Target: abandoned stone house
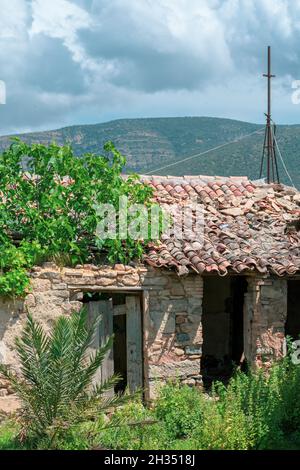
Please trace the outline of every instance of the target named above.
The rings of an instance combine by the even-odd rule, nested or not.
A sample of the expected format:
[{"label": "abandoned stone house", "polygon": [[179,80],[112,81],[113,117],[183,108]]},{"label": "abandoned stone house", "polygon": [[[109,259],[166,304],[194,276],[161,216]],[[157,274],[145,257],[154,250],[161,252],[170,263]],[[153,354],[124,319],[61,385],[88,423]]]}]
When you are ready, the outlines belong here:
[{"label": "abandoned stone house", "polygon": [[250,364],[267,362],[284,354],[285,335],[297,337],[300,332],[300,234],[297,222],[300,217],[300,195],[297,190],[281,185],[270,185],[251,182],[245,177],[171,177],[149,176],[142,179],[154,188],[154,199],[166,207],[172,204],[184,205],[195,199],[204,206],[204,241],[178,240],[171,235],[161,237],[161,241],[148,247],[142,264],[106,266],[85,265],[74,268],[58,268],[50,262],[33,269],[31,275],[31,292],[21,301],[0,300],[0,354],[3,362],[17,366],[13,343],[14,337],[20,333],[28,311],[48,327],[58,315],[70,313],[86,304],[91,317],[102,314],[102,320],[93,347],[97,348],[113,332],[115,336],[114,346],[98,374],[98,381],[115,371],[123,376],[117,389],[143,387],[147,400],[155,397],[157,385],[171,377],[191,385],[201,386],[213,379],[226,377],[233,363],[239,363],[243,355]]}]

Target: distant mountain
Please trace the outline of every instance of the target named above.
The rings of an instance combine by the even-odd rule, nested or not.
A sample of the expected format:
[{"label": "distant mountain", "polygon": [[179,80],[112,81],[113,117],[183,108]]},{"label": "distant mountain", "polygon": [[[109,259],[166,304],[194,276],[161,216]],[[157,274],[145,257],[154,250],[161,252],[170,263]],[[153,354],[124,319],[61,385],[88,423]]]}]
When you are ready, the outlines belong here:
[{"label": "distant mountain", "polygon": [[[234,120],[203,117],[184,117],[176,118],[123,119],[100,124],[74,126],[52,131],[30,133],[19,135],[24,141],[47,143],[55,141],[59,144],[69,142],[78,156],[86,152],[101,153],[104,142],[108,140],[113,141],[119,150],[127,156],[127,170],[133,170],[140,173],[151,172],[158,174],[185,175],[201,174],[205,175],[246,175],[252,179],[258,179],[259,173],[264,133],[260,132],[220,149],[161,170],[155,171],[157,169],[196,154],[251,133],[264,126]],[[300,125],[282,125],[277,127],[277,138],[285,163],[296,185],[300,189]],[[0,152],[9,145],[9,137],[0,137]],[[279,168],[283,183],[290,184],[284,172],[282,165],[279,159]]]}]

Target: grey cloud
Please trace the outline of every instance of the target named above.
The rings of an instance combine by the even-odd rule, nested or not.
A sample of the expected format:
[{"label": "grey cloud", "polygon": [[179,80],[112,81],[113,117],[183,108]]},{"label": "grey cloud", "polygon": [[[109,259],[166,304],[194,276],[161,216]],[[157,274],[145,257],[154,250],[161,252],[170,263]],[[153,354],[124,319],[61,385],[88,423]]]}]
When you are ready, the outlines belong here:
[{"label": "grey cloud", "polygon": [[[151,50],[145,50],[139,47],[130,55],[130,52],[117,54],[115,50],[110,54],[101,48],[100,52],[102,57],[116,61],[117,72],[111,77],[110,82],[116,86],[125,87],[135,90],[143,91],[147,93],[164,90],[189,89],[191,90],[198,89],[212,77],[212,72],[210,64],[199,63],[195,57],[187,56],[182,52],[174,52],[170,53],[162,52],[159,54]],[[91,47],[86,48],[95,58],[97,53],[94,45],[96,41],[90,40]]]},{"label": "grey cloud", "polygon": [[[208,37],[212,40],[206,42],[207,56],[197,54],[197,47],[192,50],[162,29],[159,44],[149,41],[147,30],[153,27],[146,23],[146,18],[138,18],[126,13],[125,2],[115,2],[117,8],[113,8],[113,2],[109,2],[109,7],[105,7],[106,2],[89,2],[91,10],[98,18],[95,29],[80,32],[79,36],[89,54],[96,58],[106,58],[117,62],[119,66],[119,75],[111,79],[117,84],[150,91],[168,89],[193,89],[201,87],[212,80],[220,83],[227,78],[243,71],[249,74],[260,74],[266,69],[266,46],[271,44],[273,48],[273,66],[279,76],[290,75],[297,78],[300,74],[300,54],[298,47],[300,36],[300,5],[298,1],[279,0],[272,13],[269,0],[242,0],[238,1],[225,0],[215,3],[212,11],[224,29],[224,48],[228,48],[233,67],[227,67],[227,60],[222,61],[222,56],[217,54],[216,41],[218,46],[222,45],[216,30]],[[167,47],[174,40],[174,49]],[[142,21],[145,25],[145,35],[141,26]],[[205,2],[208,6],[211,2]]]},{"label": "grey cloud", "polygon": [[79,64],[73,61],[70,53],[59,39],[49,38],[42,34],[32,38],[27,55],[27,61],[25,67],[23,79],[31,86],[37,89],[47,92],[63,93],[67,92],[77,95],[83,93],[87,90],[87,84],[85,81],[85,75]]},{"label": "grey cloud", "polygon": [[6,15],[5,31],[9,31],[9,21],[12,21],[12,35],[0,36],[0,79],[7,82],[7,104],[0,107],[0,134],[14,130],[56,127],[61,125],[101,121],[121,117],[203,114],[257,120],[263,115],[265,85],[261,76],[266,69],[266,46],[271,43],[273,50],[273,69],[277,76],[274,97],[281,121],[300,121],[300,109],[292,105],[290,99],[290,79],[300,79],[300,54],[298,47],[300,36],[300,0],[294,0],[201,0],[158,0],[154,2],[146,0],[110,0],[42,1],[39,8],[45,8],[43,21],[47,20],[46,9],[60,5],[60,16],[66,3],[75,5],[90,16],[92,26],[88,29],[78,26],[74,30],[66,28],[65,34],[50,30],[56,26],[50,21],[44,31],[41,24],[39,34],[29,34],[33,19],[29,1],[13,0],[13,4],[23,4],[25,13],[15,17]]},{"label": "grey cloud", "polygon": [[[265,48],[268,44],[272,46],[272,60],[274,69],[279,76],[283,76],[287,74],[298,77],[300,72],[300,55],[298,46],[300,39],[300,2],[297,0],[279,0],[276,2],[269,0],[252,1],[242,0],[239,2],[223,2],[219,13],[224,16],[224,20],[226,27],[226,31],[225,38],[237,68],[254,74],[266,69],[266,52]],[[230,9],[230,3],[236,6]]]},{"label": "grey cloud", "polygon": [[[93,29],[80,31],[78,35],[89,55],[96,59],[104,59],[113,61],[117,70],[110,80],[114,84],[148,92],[175,89],[199,89],[211,80],[215,80],[217,71],[221,69],[223,76],[230,71],[230,62],[222,36],[217,30],[205,33],[201,43],[201,37],[198,38],[200,45],[190,43],[184,38],[177,37],[175,32],[165,24],[163,18],[156,18],[158,24],[153,26],[151,18],[147,19],[147,10],[140,12],[140,16],[129,13],[127,3],[118,1],[107,3],[101,2],[92,2],[91,11],[96,15],[97,20]],[[145,4],[150,4],[146,0]]]},{"label": "grey cloud", "polygon": [[0,134],[15,133],[19,131],[29,131],[35,129],[51,127],[56,127],[57,123],[63,124],[65,115],[72,109],[72,104],[61,102],[54,99],[52,103],[43,100],[36,90],[28,87],[25,90],[13,88],[13,92],[9,86],[7,88],[7,101],[6,105],[0,107]]}]

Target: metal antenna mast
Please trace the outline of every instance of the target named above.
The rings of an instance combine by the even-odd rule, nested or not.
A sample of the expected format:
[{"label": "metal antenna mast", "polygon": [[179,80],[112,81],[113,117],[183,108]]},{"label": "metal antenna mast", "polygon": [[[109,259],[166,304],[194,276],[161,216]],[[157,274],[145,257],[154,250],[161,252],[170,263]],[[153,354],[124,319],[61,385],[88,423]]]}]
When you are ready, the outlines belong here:
[{"label": "metal antenna mast", "polygon": [[[271,112],[271,79],[276,76],[271,74],[271,48],[272,47],[268,46],[268,73],[262,76],[267,77],[268,81],[268,108],[266,116],[266,125],[264,141],[262,157],[260,172],[260,179],[262,176],[264,165],[265,157],[267,157],[267,183],[280,183],[275,146],[275,135],[276,127],[272,125]],[[273,131],[273,127],[274,127],[274,134]]]}]

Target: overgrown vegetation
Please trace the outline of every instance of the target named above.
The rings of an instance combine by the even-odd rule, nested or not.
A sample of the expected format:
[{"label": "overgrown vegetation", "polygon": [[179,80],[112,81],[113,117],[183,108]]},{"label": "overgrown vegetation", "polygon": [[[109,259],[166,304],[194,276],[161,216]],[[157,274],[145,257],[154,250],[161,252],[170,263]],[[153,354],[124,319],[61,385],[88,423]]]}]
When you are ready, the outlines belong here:
[{"label": "overgrown vegetation", "polygon": [[147,413],[147,418],[158,419],[159,423],[140,435],[129,427],[106,431],[102,438],[102,443],[113,449],[197,449],[201,450],[224,449],[243,450],[250,449],[300,449],[300,406],[299,402],[300,378],[300,366],[292,364],[288,357],[272,366],[268,374],[261,370],[247,373],[237,372],[227,387],[220,383],[215,384],[212,394],[208,396],[192,388],[171,383],[163,387],[153,410],[144,410],[141,405],[127,405],[118,412],[118,418],[125,417],[129,421],[139,414]]},{"label": "overgrown vegetation", "polygon": [[[197,450],[230,449],[234,450],[273,449],[300,449],[300,407],[299,400],[300,378],[300,367],[292,363],[288,357],[273,365],[267,373],[261,370],[245,373],[237,372],[226,387],[220,383],[215,384],[212,392],[209,396],[193,388],[172,383],[163,386],[153,408],[149,409],[140,402],[131,401],[119,408],[110,416],[109,421],[99,417],[96,425],[89,421],[74,428],[70,427],[59,443],[60,447],[69,449],[94,448],[149,450]],[[0,445],[8,446],[8,430],[7,424],[0,438]],[[15,446],[15,441],[11,440],[11,447]]]},{"label": "overgrown vegetation", "polygon": [[[98,426],[103,424],[103,411],[126,402],[131,397],[114,395],[110,399],[107,394],[119,380],[118,376],[109,377],[102,385],[93,385],[93,379],[105,356],[111,347],[113,338],[109,339],[107,343],[93,354],[87,353],[93,339],[99,320],[88,326],[86,309],[80,312],[74,312],[71,317],[62,316],[57,319],[50,333],[46,334],[41,326],[29,316],[21,337],[16,339],[16,350],[21,368],[21,377],[14,374],[7,366],[0,364],[0,376],[8,381],[15,392],[21,400],[22,410],[18,420],[19,426],[19,441],[34,446],[42,445],[48,448],[58,448],[60,442],[68,436],[72,436],[74,429],[78,429],[78,424],[95,421]],[[89,425],[89,432],[93,431]]]},{"label": "overgrown vegetation", "polygon": [[63,147],[53,144],[48,146],[37,144],[27,145],[17,139],[0,157],[0,296],[21,296],[29,285],[28,271],[34,264],[44,260],[53,260],[59,263],[71,265],[97,260],[100,250],[109,262],[127,262],[132,259],[141,257],[145,240],[133,240],[128,231],[126,240],[118,234],[118,218],[117,222],[117,236],[113,239],[99,239],[96,235],[97,224],[104,217],[96,210],[100,203],[110,203],[118,211],[120,196],[128,197],[128,209],[127,220],[129,225],[138,214],[130,214],[130,207],[137,203],[143,204],[150,210],[151,188],[140,182],[137,175],[132,175],[125,179],[120,175],[125,164],[125,159],[110,142],[104,145],[105,155],[86,154],[80,158],[75,157],[70,146]]}]

